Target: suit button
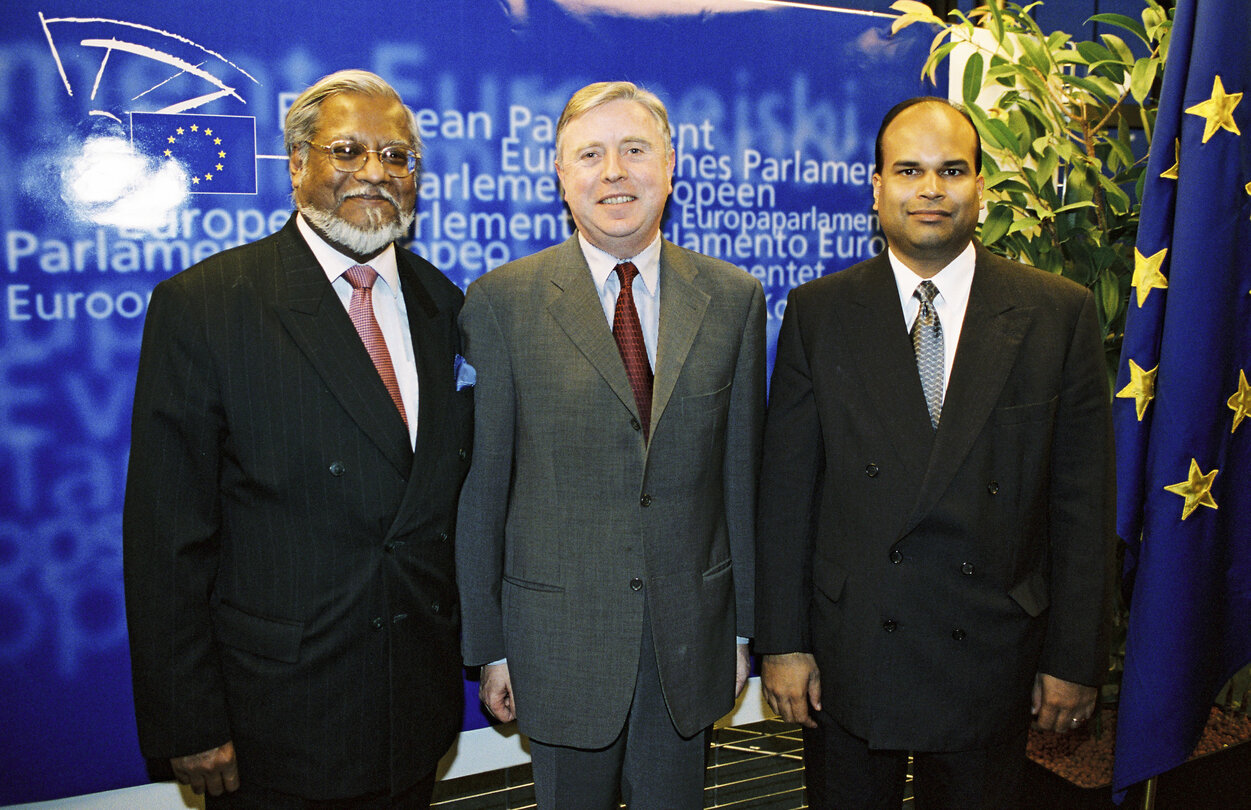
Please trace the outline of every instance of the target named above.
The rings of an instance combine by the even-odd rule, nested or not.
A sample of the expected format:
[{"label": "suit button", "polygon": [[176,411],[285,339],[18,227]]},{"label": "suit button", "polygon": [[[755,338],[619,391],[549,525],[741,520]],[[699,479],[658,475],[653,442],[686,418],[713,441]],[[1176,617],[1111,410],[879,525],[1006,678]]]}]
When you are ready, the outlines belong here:
[{"label": "suit button", "polygon": [[630,418],[630,425],[633,430],[637,431],[641,431],[641,425],[637,418]]},{"label": "suit button", "polygon": [[987,490],[990,495],[996,495],[999,491],[999,482],[991,480],[987,485]]},{"label": "suit button", "polygon": [[636,592],[641,590],[643,586],[643,582],[641,578],[636,577],[630,580],[629,586],[632,590]]},{"label": "suit button", "polygon": [[462,461],[467,460],[469,455],[466,449],[462,448],[458,450],[458,458]]},{"label": "suit button", "polygon": [[890,553],[890,560],[892,563],[897,565],[902,563],[904,558],[902,552],[898,549],[893,549]]},{"label": "suit button", "polygon": [[445,531],[440,533],[438,536],[438,540],[441,542],[446,542],[449,538],[449,534]]},{"label": "suit button", "polygon": [[968,562],[964,562],[961,566],[961,572],[965,575],[973,575],[975,572],[975,567],[972,563]]},{"label": "suit button", "polygon": [[966,631],[962,629],[956,629],[952,631],[952,638],[956,641],[961,641],[965,639],[967,635]]},{"label": "suit button", "polygon": [[649,507],[652,502],[652,496],[649,494],[644,494],[640,499],[640,505],[643,507]]},{"label": "suit button", "polygon": [[865,468],[865,473],[868,477],[873,478],[877,476],[880,470],[880,468],[874,463],[868,463]]},{"label": "suit button", "polygon": [[372,627],[376,630],[381,630],[385,625],[384,620],[380,617],[375,617],[371,622]]},{"label": "suit button", "polygon": [[393,553],[396,548],[396,542],[388,542],[384,544],[384,550],[389,553]]},{"label": "suit button", "polygon": [[344,464],[340,461],[336,460],[330,464],[329,471],[332,476],[339,477],[343,475],[346,469]]},{"label": "suit button", "polygon": [[894,632],[897,628],[897,623],[893,620],[887,620],[883,622],[882,627],[887,633]]},{"label": "suit button", "polygon": [[392,616],[392,622],[397,623],[408,618],[408,613],[400,613]]},{"label": "suit button", "polygon": [[438,614],[441,612],[441,604],[437,601],[431,603],[430,609],[433,613]]}]

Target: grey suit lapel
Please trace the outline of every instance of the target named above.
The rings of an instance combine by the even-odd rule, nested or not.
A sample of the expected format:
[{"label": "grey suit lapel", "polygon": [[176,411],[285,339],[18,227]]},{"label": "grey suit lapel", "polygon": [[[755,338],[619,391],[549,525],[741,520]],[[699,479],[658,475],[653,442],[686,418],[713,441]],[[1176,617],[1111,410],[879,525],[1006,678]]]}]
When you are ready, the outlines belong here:
[{"label": "grey suit lapel", "polygon": [[[361,429],[401,473],[408,475],[412,461],[412,451],[405,427],[351,321],[320,266],[298,232],[293,217],[279,235],[279,251],[282,267],[275,309],[291,336],[330,390]],[[265,347],[255,347],[255,351],[265,351]]]},{"label": "grey suit lapel", "polygon": [[560,246],[557,261],[551,273],[551,283],[560,291],[548,310],[573,343],[599,373],[623,404],[637,417],[638,411],[622,361],[576,234]]},{"label": "grey suit lapel", "polygon": [[660,261],[660,307],[651,421],[653,435],[668,404],[710,301],[710,296],[694,285],[698,271],[687,257],[667,242],[662,242]]},{"label": "grey suit lapel", "polygon": [[1003,267],[979,246],[976,268],[951,378],[944,401],[941,421],[916,505],[904,531],[910,531],[939,499],[963,462],[977,437],[981,433],[1018,357],[1021,343],[1033,316],[1032,308],[1018,305],[1011,288],[1011,270]]}]

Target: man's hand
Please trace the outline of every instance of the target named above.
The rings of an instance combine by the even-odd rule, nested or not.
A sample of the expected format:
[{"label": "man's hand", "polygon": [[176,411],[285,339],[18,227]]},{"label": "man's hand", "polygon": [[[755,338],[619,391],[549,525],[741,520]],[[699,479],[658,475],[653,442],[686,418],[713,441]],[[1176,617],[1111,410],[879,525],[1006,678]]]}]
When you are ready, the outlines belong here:
[{"label": "man's hand", "polygon": [[1031,711],[1035,718],[1033,725],[1037,729],[1066,733],[1076,728],[1090,718],[1094,711],[1098,692],[1097,688],[1063,680],[1040,672],[1036,677],[1033,689]]},{"label": "man's hand", "polygon": [[486,665],[481,668],[479,698],[489,713],[500,722],[508,722],[514,720],[516,716],[508,664],[504,663]]},{"label": "man's hand", "polygon": [[749,645],[745,644],[736,644],[736,667],[735,690],[734,694],[736,698],[740,695],[745,686],[750,675],[750,666]]},{"label": "man's hand", "polygon": [[175,776],[180,783],[190,786],[194,793],[203,794],[207,791],[210,795],[219,796],[224,792],[232,792],[240,788],[234,748],[231,740],[221,746],[199,753],[181,757],[171,758],[170,762]]},{"label": "man's hand", "polygon": [[762,684],[768,704],[783,720],[813,728],[817,726],[809,711],[809,707],[815,710],[821,710],[820,696],[821,690],[819,670],[813,656],[808,653],[788,653],[762,656]]}]

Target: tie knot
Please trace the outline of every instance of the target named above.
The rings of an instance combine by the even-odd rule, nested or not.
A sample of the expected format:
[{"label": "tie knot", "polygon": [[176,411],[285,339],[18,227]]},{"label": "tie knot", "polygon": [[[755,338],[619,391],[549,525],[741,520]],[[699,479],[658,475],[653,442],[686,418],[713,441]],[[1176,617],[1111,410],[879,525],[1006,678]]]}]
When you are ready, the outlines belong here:
[{"label": "tie knot", "polygon": [[914,292],[914,296],[924,303],[931,304],[939,292],[936,286],[930,280],[925,280],[920,283]]},{"label": "tie knot", "polygon": [[631,262],[626,261],[616,265],[615,270],[620,280],[622,289],[629,287],[639,272],[635,265]]},{"label": "tie knot", "polygon": [[343,275],[354,289],[371,289],[377,278],[377,274],[375,270],[367,265],[356,265],[345,271]]}]

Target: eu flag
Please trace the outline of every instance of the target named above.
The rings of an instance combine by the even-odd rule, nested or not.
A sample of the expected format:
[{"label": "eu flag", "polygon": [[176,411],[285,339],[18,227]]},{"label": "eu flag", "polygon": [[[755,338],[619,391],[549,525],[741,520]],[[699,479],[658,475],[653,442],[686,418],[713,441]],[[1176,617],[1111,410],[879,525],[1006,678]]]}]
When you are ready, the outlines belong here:
[{"label": "eu flag", "polygon": [[250,116],[146,113],[131,112],[132,145],[143,154],[164,161],[176,161],[182,165],[188,177],[188,189],[191,193],[256,194],[255,118]]},{"label": "eu flag", "polygon": [[1118,532],[1127,544],[1125,582],[1131,588],[1129,628],[1117,730],[1114,788],[1119,800],[1131,785],[1182,764],[1193,751],[1219,688],[1251,659],[1251,365],[1251,48],[1251,18],[1244,0],[1178,0],[1155,129],[1152,134],[1130,304],[1115,403],[1118,462]]}]

